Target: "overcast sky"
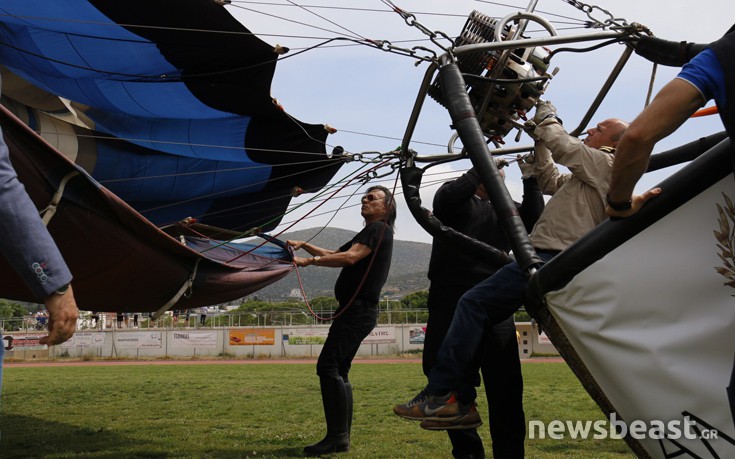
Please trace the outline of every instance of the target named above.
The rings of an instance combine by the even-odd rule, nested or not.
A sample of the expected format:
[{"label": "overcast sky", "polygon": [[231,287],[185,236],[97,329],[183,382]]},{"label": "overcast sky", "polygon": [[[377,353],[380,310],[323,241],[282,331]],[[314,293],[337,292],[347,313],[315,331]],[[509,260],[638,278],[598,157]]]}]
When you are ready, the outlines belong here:
[{"label": "overcast sky", "polygon": [[[233,0],[228,10],[267,43],[290,47],[291,51],[278,63],[271,91],[289,114],[305,122],[330,124],[339,131],[328,138],[327,150],[338,144],[350,153],[391,151],[400,145],[427,64],[414,65],[416,60],[368,47],[339,42],[297,54],[302,49],[314,46],[329,38],[348,37],[386,40],[405,49],[420,45],[441,52],[418,28],[409,26],[381,0],[311,0],[307,3],[278,0],[263,2]],[[613,0],[594,3],[615,17],[647,25],[656,36],[677,41],[710,42],[720,37],[735,21],[735,4],[730,0]],[[551,82],[544,98],[553,102],[569,130],[578,125],[623,50],[622,44],[587,53],[559,53],[550,65],[561,70]],[[502,17],[527,8],[528,2],[513,0],[502,3],[465,0],[394,0],[397,7],[415,14],[416,21],[431,31],[441,31],[452,37],[459,34],[470,12],[475,9],[489,16]],[[634,54],[592,122],[612,117],[632,120],[643,108],[653,65]],[[445,109],[431,99],[426,99],[411,148],[422,154],[444,153],[451,134],[449,117]],[[292,230],[328,225],[358,231],[362,224],[358,203],[360,192],[350,199],[333,199],[315,211],[313,216],[298,223]],[[589,29],[579,28],[587,15],[562,0],[539,0],[536,12],[553,23],[559,35],[589,33]],[[658,144],[656,151],[662,151],[723,129],[719,117],[711,116],[689,120],[678,132]],[[430,242],[430,236],[414,222],[406,207],[398,185],[399,212],[396,239]],[[506,183],[513,198],[520,200],[521,182],[516,165],[508,170]],[[677,69],[658,67],[653,94],[674,76]],[[639,185],[639,190],[651,187],[676,169],[670,168],[645,177]],[[309,203],[285,217],[275,234],[295,222],[304,211],[313,209],[317,205]],[[468,159],[436,168],[440,173],[470,168]],[[424,206],[429,207],[436,185],[421,188]],[[530,139],[525,134],[517,145],[512,134],[506,141],[508,146],[530,145]],[[351,164],[342,168],[335,181],[353,172],[358,164]],[[448,179],[450,175],[443,173],[425,177],[425,183]],[[392,188],[396,179],[394,174],[375,182]],[[599,9],[593,9],[593,18],[605,20],[608,16]],[[541,37],[540,26],[529,26],[529,32]],[[357,187],[349,187],[340,196],[355,191]],[[311,196],[305,195],[293,203],[303,202]]]}]

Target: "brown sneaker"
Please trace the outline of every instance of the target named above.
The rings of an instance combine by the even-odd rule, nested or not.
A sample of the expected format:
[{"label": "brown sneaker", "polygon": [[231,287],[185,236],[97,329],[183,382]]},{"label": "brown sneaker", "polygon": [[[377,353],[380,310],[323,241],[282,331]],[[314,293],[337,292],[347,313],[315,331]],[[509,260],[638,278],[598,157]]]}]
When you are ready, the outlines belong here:
[{"label": "brown sneaker", "polygon": [[482,425],[482,421],[474,403],[467,408],[464,415],[457,419],[452,421],[446,420],[441,420],[441,421],[426,419],[420,423],[420,427],[427,430],[450,430],[473,429]]},{"label": "brown sneaker", "polygon": [[407,403],[394,406],[393,410],[395,414],[406,419],[419,420],[454,421],[462,417],[467,413],[460,412],[460,405],[457,401],[453,391],[444,396],[432,396],[427,394],[422,390],[417,396]]}]

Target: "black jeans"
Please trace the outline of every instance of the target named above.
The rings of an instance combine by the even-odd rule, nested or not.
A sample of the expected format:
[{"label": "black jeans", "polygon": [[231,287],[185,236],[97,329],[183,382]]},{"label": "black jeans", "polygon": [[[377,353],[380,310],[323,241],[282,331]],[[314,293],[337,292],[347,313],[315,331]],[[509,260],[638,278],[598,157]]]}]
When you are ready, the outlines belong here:
[{"label": "black jeans", "polygon": [[358,350],[361,343],[377,325],[378,306],[361,300],[357,300],[348,306],[347,310],[334,320],[329,330],[328,336],[318,359],[316,369],[319,376],[335,377],[341,376],[344,381],[348,383],[348,374],[351,367],[351,363]]}]

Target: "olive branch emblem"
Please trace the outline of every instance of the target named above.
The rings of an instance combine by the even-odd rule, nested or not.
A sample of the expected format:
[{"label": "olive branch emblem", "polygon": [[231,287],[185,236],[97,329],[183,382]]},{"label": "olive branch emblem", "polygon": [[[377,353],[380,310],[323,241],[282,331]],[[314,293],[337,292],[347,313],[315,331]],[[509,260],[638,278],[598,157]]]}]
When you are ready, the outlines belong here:
[{"label": "olive branch emblem", "polygon": [[[729,197],[724,193],[722,193],[725,201],[725,206],[716,203],[719,215],[718,221],[719,225],[719,231],[714,230],[714,235],[718,242],[717,245],[719,252],[718,256],[724,264],[724,267],[715,267],[716,271],[728,280],[722,284],[735,288],[735,207]],[[731,228],[731,221],[733,225]]]}]

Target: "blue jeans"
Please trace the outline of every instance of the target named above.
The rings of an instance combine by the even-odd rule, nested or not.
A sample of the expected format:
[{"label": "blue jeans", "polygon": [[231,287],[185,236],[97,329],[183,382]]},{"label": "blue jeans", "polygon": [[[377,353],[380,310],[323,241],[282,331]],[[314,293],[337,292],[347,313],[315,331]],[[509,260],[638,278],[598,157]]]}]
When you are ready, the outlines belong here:
[{"label": "blue jeans", "polygon": [[[429,381],[425,391],[432,395],[442,395],[461,388],[465,373],[473,370],[473,358],[482,341],[485,328],[498,324],[508,318],[525,303],[528,280],[524,272],[516,262],[512,262],[465,293],[459,301],[451,325],[438,353],[436,362],[429,375]],[[539,252],[538,256],[546,262],[559,252]]]}]

